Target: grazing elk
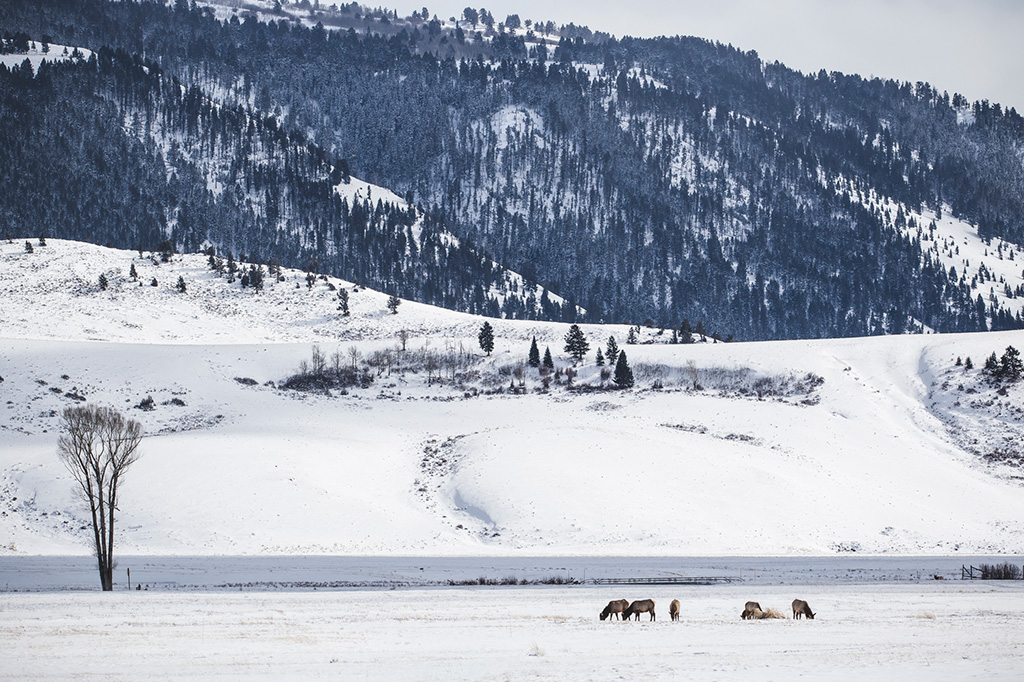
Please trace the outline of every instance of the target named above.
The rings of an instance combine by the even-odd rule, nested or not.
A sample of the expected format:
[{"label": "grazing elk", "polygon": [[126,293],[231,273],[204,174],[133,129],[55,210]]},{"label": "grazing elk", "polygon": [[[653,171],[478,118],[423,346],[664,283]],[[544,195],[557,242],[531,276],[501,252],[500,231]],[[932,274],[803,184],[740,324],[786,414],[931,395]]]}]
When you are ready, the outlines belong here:
[{"label": "grazing elk", "polygon": [[616,618],[629,606],[629,600],[621,599],[610,601],[600,614],[600,620],[610,619],[613,614]]},{"label": "grazing elk", "polygon": [[635,614],[636,620],[640,620],[640,614],[646,612],[650,614],[650,621],[656,620],[655,610],[655,604],[654,600],[648,599],[634,601],[623,611],[622,616],[623,620],[627,620]]},{"label": "grazing elk", "polygon": [[807,602],[800,599],[796,599],[792,602],[793,616],[794,619],[799,619],[800,617],[805,616],[809,619],[814,619],[815,615],[811,610]]},{"label": "grazing elk", "polygon": [[680,612],[680,603],[678,599],[673,599],[670,605],[669,610],[670,616],[672,621],[678,621]]},{"label": "grazing elk", "polygon": [[762,610],[758,602],[748,601],[745,605],[744,609],[741,614],[741,619],[745,620],[759,618]]}]

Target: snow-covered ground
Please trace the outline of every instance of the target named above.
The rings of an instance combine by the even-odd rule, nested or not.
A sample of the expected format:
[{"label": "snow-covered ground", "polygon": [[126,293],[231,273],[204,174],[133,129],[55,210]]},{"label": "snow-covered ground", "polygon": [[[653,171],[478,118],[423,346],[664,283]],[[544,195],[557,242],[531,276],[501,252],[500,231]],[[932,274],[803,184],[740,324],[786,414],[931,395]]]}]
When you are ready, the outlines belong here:
[{"label": "snow-covered ground", "polygon": [[0,63],[10,69],[20,66],[27,60],[31,64],[33,71],[37,71],[41,62],[59,62],[71,60],[87,60],[93,55],[89,49],[55,44],[48,44],[32,41],[27,52],[0,54]]},{"label": "snow-covered ground", "polygon": [[[368,679],[391,680],[555,680],[638,679],[729,680],[733,679],[896,680],[1014,680],[1024,671],[1024,600],[1018,585],[935,582],[925,585],[835,586],[819,588],[767,587],[579,587],[418,589],[389,591],[192,593],[116,592],[112,594],[0,594],[1,680],[172,680],[242,679],[251,680]],[[598,613],[607,601],[620,598],[654,598],[657,621],[599,621]],[[748,598],[788,614],[794,597],[807,600],[818,616],[813,620],[740,621],[739,614]],[[679,622],[668,619],[668,602],[675,597],[682,603]]]},{"label": "snow-covered ground", "polygon": [[[211,274],[202,256],[184,256],[159,266],[138,254],[52,240],[28,253],[19,239],[0,246],[0,550],[12,554],[87,554],[84,512],[56,455],[60,411],[81,401],[118,406],[146,428],[142,458],[125,480],[118,529],[118,553],[146,555],[293,554],[297,553],[444,556],[659,556],[1024,553],[1024,491],[1016,460],[986,461],[987,449],[1022,443],[1021,386],[987,387],[977,369],[990,353],[1024,345],[1022,332],[764,343],[668,345],[656,330],[641,329],[641,345],[626,345],[626,327],[582,326],[593,347],[575,381],[594,390],[571,392],[555,377],[546,393],[536,370],[526,367],[521,382],[525,394],[510,394],[533,335],[563,369],[571,364],[560,348],[568,325],[495,320],[495,353],[484,358],[475,339],[483,319],[404,301],[395,316],[387,312],[384,295],[331,279],[331,286],[350,290],[351,317],[339,316],[336,292],[293,271],[258,294]],[[310,356],[313,344],[343,364],[354,358],[375,377],[368,387],[315,395],[278,388]],[[626,352],[639,382],[633,391],[603,391],[593,349],[611,334]],[[424,357],[441,360],[428,381]],[[975,370],[955,366],[956,357],[972,357]],[[994,425],[1000,430],[999,444],[984,440]],[[185,294],[174,288],[179,275],[188,283]],[[405,352],[399,351],[401,331],[409,331]],[[97,285],[101,271],[109,278],[107,291]],[[134,263],[143,285],[127,277]],[[386,356],[391,366],[362,364]],[[151,396],[152,411],[137,408]]]}]

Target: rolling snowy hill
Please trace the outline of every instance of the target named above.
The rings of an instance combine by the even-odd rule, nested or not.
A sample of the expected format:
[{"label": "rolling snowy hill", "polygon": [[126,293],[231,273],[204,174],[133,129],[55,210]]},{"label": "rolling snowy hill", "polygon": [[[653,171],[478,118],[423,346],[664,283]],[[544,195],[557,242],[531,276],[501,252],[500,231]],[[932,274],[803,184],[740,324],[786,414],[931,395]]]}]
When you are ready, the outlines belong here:
[{"label": "rolling snowy hill", "polygon": [[[258,294],[213,273],[202,255],[174,256],[169,264],[147,255],[52,239],[28,252],[23,238],[0,246],[0,552],[36,554],[87,554],[84,512],[55,453],[61,409],[85,401],[116,406],[146,426],[142,458],[128,475],[119,520],[117,552],[141,554],[346,553],[406,555],[762,555],[848,552],[926,554],[1022,552],[1021,385],[991,386],[978,370],[988,355],[1024,345],[1022,332],[674,346],[656,329],[640,329],[638,345],[626,345],[627,326],[582,325],[592,348],[569,390],[564,370],[551,377],[546,390],[536,369],[523,366],[532,337],[551,350],[561,371],[572,365],[561,349],[568,324],[494,320],[495,353],[484,357],[475,339],[484,319],[405,301],[391,314],[383,294],[332,278],[307,283],[305,273],[285,269]],[[280,387],[312,355],[314,344],[330,363],[357,364],[366,386],[311,394]],[[626,353],[638,382],[632,390],[606,390],[593,354],[612,334]],[[338,312],[338,290],[349,291],[350,317]],[[957,365],[957,358],[972,358],[972,371]]]}]

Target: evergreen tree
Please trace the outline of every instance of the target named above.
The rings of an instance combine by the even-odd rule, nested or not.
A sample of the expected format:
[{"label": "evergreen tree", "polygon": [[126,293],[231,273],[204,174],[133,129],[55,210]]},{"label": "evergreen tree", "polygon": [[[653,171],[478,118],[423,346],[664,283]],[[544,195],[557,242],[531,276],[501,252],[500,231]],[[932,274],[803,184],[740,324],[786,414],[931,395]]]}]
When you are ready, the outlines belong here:
[{"label": "evergreen tree", "polygon": [[136,269],[134,263],[132,263],[130,269],[130,277],[133,281],[137,281],[138,279],[138,274]]},{"label": "evergreen tree", "polygon": [[589,352],[589,345],[579,325],[573,324],[566,335],[564,349],[577,363],[582,361],[583,357]]},{"label": "evergreen tree", "polygon": [[618,359],[615,367],[615,371],[613,380],[615,384],[621,388],[631,388],[634,384],[634,378],[631,368],[629,367],[625,351],[621,351],[618,355]]},{"label": "evergreen tree", "polygon": [[158,249],[160,253],[161,261],[165,263],[170,262],[171,259],[175,252],[173,243],[169,240],[165,240],[159,244]]},{"label": "evergreen tree", "polygon": [[478,335],[478,341],[481,348],[489,357],[494,348],[494,333],[492,327],[488,321],[484,321]]},{"label": "evergreen tree", "polygon": [[618,345],[613,335],[610,335],[606,345],[606,358],[609,365],[614,365],[616,362],[618,352]]},{"label": "evergreen tree", "polygon": [[684,344],[689,344],[693,343],[693,332],[688,319],[689,318],[684,319],[680,328],[680,341]]},{"label": "evergreen tree", "polygon": [[528,358],[528,364],[532,367],[539,367],[541,362],[538,345],[537,344],[536,337],[533,337],[530,348]]},{"label": "evergreen tree", "polygon": [[629,345],[635,345],[638,340],[638,333],[635,327],[630,327],[628,331],[627,336],[626,343]]},{"label": "evergreen tree", "polygon": [[1024,372],[1024,364],[1021,359],[1019,350],[1012,346],[1008,346],[1000,360],[1000,378],[1007,381],[1015,382],[1019,380]]},{"label": "evergreen tree", "polygon": [[338,298],[338,309],[344,318],[350,315],[349,302],[349,295],[347,290],[343,287],[339,289],[337,296]]},{"label": "evergreen tree", "polygon": [[969,356],[965,359],[964,364],[964,368],[965,370],[969,370],[973,369],[973,363],[970,357]]},{"label": "evergreen tree", "polygon": [[33,253],[34,251],[33,245],[32,245],[30,241],[26,240],[25,243],[25,252],[28,253]]},{"label": "evergreen tree", "polygon": [[554,365],[553,361],[549,347],[546,347],[542,363],[543,367],[549,370],[554,370]]},{"label": "evergreen tree", "polygon": [[249,267],[248,276],[249,285],[257,292],[262,291],[264,280],[264,272],[261,265],[253,264]]},{"label": "evergreen tree", "polygon": [[396,294],[391,294],[388,299],[386,305],[389,311],[393,314],[397,314],[398,308],[402,302],[400,298]]},{"label": "evergreen tree", "polygon": [[991,355],[987,357],[983,369],[983,373],[993,378],[997,378],[1000,372],[1000,364],[996,352],[993,351]]},{"label": "evergreen tree", "polygon": [[176,286],[177,290],[181,293],[186,293],[187,289],[186,283],[182,276],[179,276],[178,281]]},{"label": "evergreen tree", "polygon": [[108,286],[108,281],[105,275],[101,273],[99,277],[99,286],[101,290],[107,290]]},{"label": "evergreen tree", "polygon": [[605,360],[602,349],[598,346],[596,353],[596,366],[605,366]]}]

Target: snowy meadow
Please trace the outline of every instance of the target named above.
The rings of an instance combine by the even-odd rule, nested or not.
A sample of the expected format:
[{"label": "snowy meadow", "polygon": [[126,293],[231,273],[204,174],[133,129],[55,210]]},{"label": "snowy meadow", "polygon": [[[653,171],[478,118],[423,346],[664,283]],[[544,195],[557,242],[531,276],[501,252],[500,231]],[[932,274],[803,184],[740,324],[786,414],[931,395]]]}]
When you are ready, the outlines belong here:
[{"label": "snowy meadow", "polygon": [[[1024,667],[1024,646],[1019,635],[1024,622],[1021,586],[934,581],[920,584],[676,587],[520,587],[278,592],[233,592],[6,593],[0,594],[0,630],[4,652],[0,679],[295,680],[344,678],[403,680],[584,680],[618,678],[719,680],[758,676],[764,679],[909,680],[1019,679]],[[657,601],[657,621],[599,621],[598,610],[611,598],[643,596]],[[818,613],[814,620],[739,620],[739,612],[748,598],[787,612],[794,596],[806,599]],[[680,621],[669,620],[666,603],[676,597],[682,602]]]},{"label": "snowy meadow", "polygon": [[[20,243],[0,245],[0,669],[0,679],[300,679],[349,677],[420,680],[587,680],[608,677],[671,679],[804,678],[823,679],[1020,679],[1024,581],[960,581],[960,565],[1018,559],[1024,550],[1022,387],[991,384],[978,370],[988,355],[1024,345],[1021,332],[752,343],[670,344],[664,330],[618,326],[580,325],[592,348],[578,365],[562,349],[568,325],[494,319],[495,352],[485,355],[476,344],[482,319],[405,301],[392,315],[382,294],[343,281],[288,271],[257,294],[210,272],[201,255],[176,256],[167,264],[147,255],[53,240],[29,254]],[[100,594],[88,547],[88,520],[56,452],[61,410],[83,402],[115,406],[145,426],[142,455],[123,485],[116,531],[120,566],[114,593]],[[637,382],[631,390],[613,390],[594,358],[611,335],[628,354]],[[715,586],[594,585],[593,578],[707,574],[744,580]],[[317,365],[316,354],[360,379],[342,388],[289,388],[289,379]],[[609,600],[654,598],[657,621],[600,622],[597,614]],[[748,599],[789,615],[793,598],[807,599],[817,618],[740,621]],[[557,371],[546,378],[525,363],[531,340],[552,351]],[[570,584],[467,585],[480,577],[512,583],[555,582],[563,576]],[[338,314],[341,289],[349,292],[350,316]],[[671,599],[683,602],[678,623],[667,617]],[[148,589],[127,591],[126,569]]]}]

